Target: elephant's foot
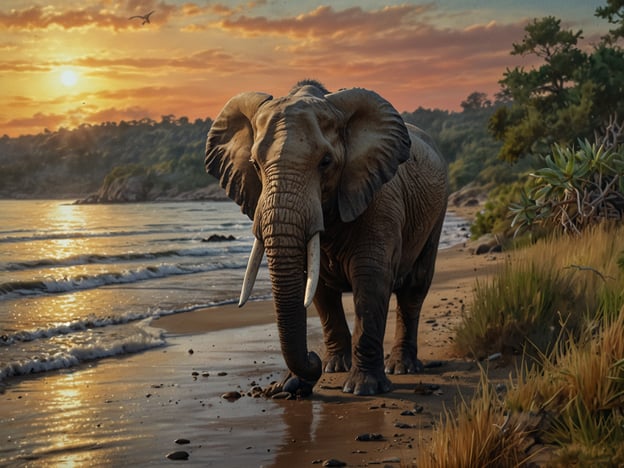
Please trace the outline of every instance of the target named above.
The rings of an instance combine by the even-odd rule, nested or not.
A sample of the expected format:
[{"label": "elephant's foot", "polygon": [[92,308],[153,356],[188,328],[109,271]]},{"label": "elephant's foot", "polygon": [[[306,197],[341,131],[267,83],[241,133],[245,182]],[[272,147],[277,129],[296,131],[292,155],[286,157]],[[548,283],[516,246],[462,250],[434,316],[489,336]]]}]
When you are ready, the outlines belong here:
[{"label": "elephant's foot", "polygon": [[424,367],[421,361],[417,358],[415,349],[394,348],[385,362],[385,372],[389,374],[405,374],[420,373],[424,371]]},{"label": "elephant's foot", "polygon": [[392,384],[381,369],[376,372],[366,372],[353,367],[350,372],[344,384],[343,389],[343,393],[352,393],[356,395],[372,395],[389,392],[392,388]]},{"label": "elephant's foot", "polygon": [[344,353],[327,353],[323,361],[324,365],[324,372],[328,373],[343,372],[348,372],[351,367],[351,355],[349,351]]}]

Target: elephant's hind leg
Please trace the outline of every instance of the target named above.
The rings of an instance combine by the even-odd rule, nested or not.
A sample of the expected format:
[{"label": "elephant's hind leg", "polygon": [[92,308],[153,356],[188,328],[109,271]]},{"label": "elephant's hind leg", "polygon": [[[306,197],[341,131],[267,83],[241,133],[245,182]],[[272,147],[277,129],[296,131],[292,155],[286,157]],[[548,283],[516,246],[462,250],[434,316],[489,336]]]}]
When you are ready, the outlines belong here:
[{"label": "elephant's hind leg", "polygon": [[351,335],[346,320],[342,302],[342,292],[329,288],[321,281],[318,285],[314,300],[314,304],[319,315],[323,329],[325,349],[325,355],[323,361],[323,366],[324,372],[332,373],[335,372],[347,372],[351,367]]},{"label": "elephant's hind leg", "polygon": [[432,233],[416,263],[411,275],[400,289],[396,291],[397,303],[397,311],[395,337],[395,342],[390,354],[385,363],[385,372],[391,374],[419,373],[424,370],[422,362],[417,358],[417,341],[418,327],[422,305],[432,283],[442,221]]}]

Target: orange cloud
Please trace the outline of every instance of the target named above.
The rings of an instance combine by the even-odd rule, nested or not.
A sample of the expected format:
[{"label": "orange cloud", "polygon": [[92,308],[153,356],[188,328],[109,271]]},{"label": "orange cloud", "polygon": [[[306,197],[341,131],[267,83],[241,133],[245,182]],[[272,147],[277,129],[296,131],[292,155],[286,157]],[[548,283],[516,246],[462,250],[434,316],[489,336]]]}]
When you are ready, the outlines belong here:
[{"label": "orange cloud", "polygon": [[153,24],[163,24],[178,8],[162,2],[158,4],[154,2],[140,2],[140,7],[131,5],[122,12],[115,12],[102,8],[98,5],[79,9],[72,9],[66,10],[52,6],[43,7],[36,5],[20,10],[14,9],[7,13],[0,10],[0,29],[30,31],[55,27],[65,30],[81,28],[99,28],[116,30],[134,29],[142,26],[141,21],[129,21],[129,17],[136,14],[144,14],[150,11],[146,5],[152,5],[157,11],[150,19]]},{"label": "orange cloud", "polygon": [[404,20],[432,9],[430,5],[400,5],[398,6],[389,6],[379,10],[369,11],[364,10],[360,7],[354,7],[339,11],[334,10],[331,6],[321,6],[310,12],[293,17],[282,18],[273,20],[266,17],[255,17],[241,16],[235,19],[225,19],[219,22],[220,28],[248,36],[268,35],[286,36],[298,38],[310,38],[325,39],[329,37],[344,36],[350,34],[361,36],[371,33],[399,28]]},{"label": "orange cloud", "polygon": [[[0,127],[14,135],[26,130],[30,121],[35,131],[62,125],[159,117],[166,114],[196,118],[215,117],[230,96],[245,90],[265,91],[277,96],[286,93],[297,80],[308,77],[320,79],[330,90],[355,86],[374,89],[402,111],[423,107],[458,109],[460,102],[474,90],[492,95],[499,90],[498,82],[506,68],[527,63],[525,58],[510,55],[511,43],[521,41],[527,20],[520,18],[510,24],[479,14],[478,23],[470,24],[465,18],[474,17],[474,12],[444,11],[437,3],[392,5],[382,8],[319,6],[304,10],[306,3],[297,2],[298,14],[275,13],[275,3],[265,0],[217,3],[197,0],[168,4],[161,0],[86,0],[84,8],[30,7],[0,13],[0,68],[4,72],[0,84]],[[83,79],[72,89],[61,88],[57,78],[50,79],[62,65],[75,67]],[[129,21],[127,17],[154,9],[153,24],[142,26],[139,20]],[[151,34],[123,34],[133,30],[149,31]],[[294,3],[286,11],[293,11]]]}]

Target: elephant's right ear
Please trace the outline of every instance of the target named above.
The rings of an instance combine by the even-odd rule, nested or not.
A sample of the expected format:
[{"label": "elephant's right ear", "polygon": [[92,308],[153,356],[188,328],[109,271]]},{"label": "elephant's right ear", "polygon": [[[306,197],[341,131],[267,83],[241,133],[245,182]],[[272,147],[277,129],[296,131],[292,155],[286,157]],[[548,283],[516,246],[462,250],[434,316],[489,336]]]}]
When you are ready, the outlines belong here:
[{"label": "elephant's right ear", "polygon": [[252,147],[254,140],[254,133],[251,121],[261,105],[273,97],[267,93],[248,92],[237,95],[228,101],[213,123],[207,137],[205,159],[205,165],[206,171],[220,180],[220,184],[225,190],[227,195],[241,207],[242,212],[253,219],[258,199],[262,189],[261,182],[250,160]]}]

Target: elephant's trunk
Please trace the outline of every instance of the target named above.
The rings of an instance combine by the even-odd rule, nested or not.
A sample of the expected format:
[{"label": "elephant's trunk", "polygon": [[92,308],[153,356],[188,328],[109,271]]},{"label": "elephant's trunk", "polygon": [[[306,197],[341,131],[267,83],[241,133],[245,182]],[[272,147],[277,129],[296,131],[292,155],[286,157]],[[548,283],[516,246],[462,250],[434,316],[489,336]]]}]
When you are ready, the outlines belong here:
[{"label": "elephant's trunk", "polygon": [[[263,238],[271,280],[280,342],[283,356],[290,371],[299,377],[311,383],[316,383],[320,377],[322,370],[321,360],[316,354],[307,350],[307,330],[306,309],[304,301],[306,258],[306,244],[308,244],[308,235],[300,213],[295,210],[283,207],[279,209],[269,209],[263,213],[264,222],[270,221],[270,228],[265,230],[266,234]],[[312,247],[317,246],[317,252],[308,254],[308,261],[315,263],[319,256],[318,242],[313,240]],[[308,265],[307,270],[315,270],[318,279],[318,266]],[[279,220],[274,216],[279,211]]]}]

